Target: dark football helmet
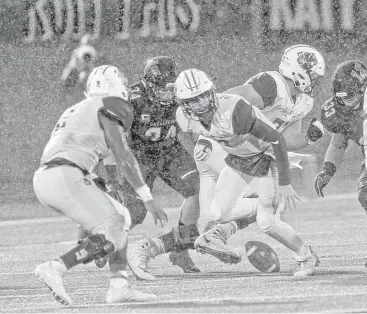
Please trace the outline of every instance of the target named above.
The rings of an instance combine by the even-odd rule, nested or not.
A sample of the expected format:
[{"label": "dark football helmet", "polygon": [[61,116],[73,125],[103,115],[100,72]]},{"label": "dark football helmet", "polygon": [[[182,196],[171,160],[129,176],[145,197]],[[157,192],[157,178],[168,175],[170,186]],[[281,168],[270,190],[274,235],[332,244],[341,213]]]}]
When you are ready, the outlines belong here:
[{"label": "dark football helmet", "polygon": [[171,105],[174,101],[174,83],[178,75],[176,63],[170,57],[164,56],[157,56],[147,61],[144,71],[143,79],[145,82],[148,96],[153,102],[157,102],[162,105]]},{"label": "dark football helmet", "polygon": [[340,64],[337,68],[333,74],[332,79],[332,89],[333,95],[337,101],[339,105],[344,106],[348,108],[353,110],[358,108],[362,102],[364,93],[366,89],[367,85],[367,68],[362,62],[354,60],[349,60]]}]

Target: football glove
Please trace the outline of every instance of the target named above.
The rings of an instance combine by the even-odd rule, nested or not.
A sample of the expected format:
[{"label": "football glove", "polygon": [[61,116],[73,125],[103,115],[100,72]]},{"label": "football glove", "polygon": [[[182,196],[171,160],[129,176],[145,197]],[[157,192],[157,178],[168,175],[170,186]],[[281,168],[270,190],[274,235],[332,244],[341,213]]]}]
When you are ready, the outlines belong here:
[{"label": "football glove", "polygon": [[203,139],[199,139],[196,144],[194,150],[194,156],[197,161],[201,161],[203,162],[207,160],[210,156],[212,152],[212,144],[209,140]]},{"label": "football glove", "polygon": [[336,167],[333,163],[329,162],[324,162],[323,166],[323,170],[316,176],[315,181],[315,189],[319,197],[324,197],[323,189],[330,181],[332,177],[335,173],[336,171]]},{"label": "football glove", "polygon": [[319,121],[314,117],[310,122],[309,126],[307,130],[307,133],[305,137],[309,145],[314,143],[318,141],[324,134],[324,130],[323,126],[320,121]]}]

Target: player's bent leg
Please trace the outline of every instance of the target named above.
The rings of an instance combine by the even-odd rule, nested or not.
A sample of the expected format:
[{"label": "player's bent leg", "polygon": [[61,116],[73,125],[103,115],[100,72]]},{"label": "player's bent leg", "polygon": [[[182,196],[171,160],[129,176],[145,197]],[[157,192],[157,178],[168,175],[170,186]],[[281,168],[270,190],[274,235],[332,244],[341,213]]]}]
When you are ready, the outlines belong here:
[{"label": "player's bent leg", "polygon": [[260,179],[259,202],[257,209],[257,222],[260,229],[273,238],[294,252],[294,257],[298,263],[298,267],[293,274],[297,277],[307,276],[312,274],[319,263],[317,255],[313,253],[309,246],[307,246],[291,226],[277,218],[275,214],[276,210],[280,210],[278,201],[275,196],[277,193],[277,175],[276,168],[272,168],[272,175]]},{"label": "player's bent leg", "polygon": [[161,236],[139,242],[132,250],[128,252],[128,263],[135,276],[139,279],[144,280],[155,280],[155,277],[149,273],[148,266],[149,261],[159,255],[166,253],[177,251],[177,252],[186,251],[193,248],[194,243],[199,234],[196,224],[191,225],[185,225],[173,228],[173,230]]},{"label": "player's bent leg", "polygon": [[42,203],[65,214],[79,224],[85,229],[91,232],[92,236],[82,240],[78,245],[55,261],[47,262],[40,265],[36,268],[36,273],[52,291],[56,300],[64,304],[71,304],[71,300],[66,293],[63,281],[63,275],[69,269],[81,263],[87,263],[95,259],[100,258],[116,250],[121,250],[126,246],[127,240],[127,233],[131,220],[127,211],[125,213],[126,217],[122,216],[118,213],[107,195],[96,186],[89,176],[83,176],[80,170],[70,167],[54,167],[36,174],[34,180],[34,185],[35,193]]},{"label": "player's bent leg", "polygon": [[[127,260],[127,252],[128,246],[126,245],[123,249],[119,250],[110,256],[109,260],[110,266],[110,282],[109,287],[107,293],[106,302],[109,304],[125,302],[143,302],[155,300],[158,297],[155,295],[146,293],[130,288],[127,281],[127,274],[126,270]],[[121,270],[122,267],[125,270]]]},{"label": "player's bent leg", "polygon": [[[216,185],[214,199],[211,208],[212,215],[214,221],[225,222],[229,223],[222,225],[217,225],[210,230],[202,234],[195,242],[195,248],[202,253],[208,253],[216,257],[226,263],[238,263],[241,259],[241,255],[234,249],[227,246],[227,239],[236,232],[238,227],[235,221],[238,218],[243,218],[247,213],[247,208],[244,212],[242,207],[236,206],[238,201],[248,186],[241,174],[228,166],[224,168],[219,177]],[[247,200],[251,203],[250,199]]]},{"label": "player's bent leg", "polygon": [[[184,226],[197,225],[200,214],[199,195],[200,181],[199,174],[194,160],[182,146],[177,146],[176,149],[175,158],[171,157],[166,159],[159,175],[166,184],[182,195],[185,199],[181,207],[180,216],[178,226],[184,228]],[[195,273],[200,271],[195,265],[187,249],[183,250],[169,252],[169,259],[172,264],[178,266],[186,273]]]}]

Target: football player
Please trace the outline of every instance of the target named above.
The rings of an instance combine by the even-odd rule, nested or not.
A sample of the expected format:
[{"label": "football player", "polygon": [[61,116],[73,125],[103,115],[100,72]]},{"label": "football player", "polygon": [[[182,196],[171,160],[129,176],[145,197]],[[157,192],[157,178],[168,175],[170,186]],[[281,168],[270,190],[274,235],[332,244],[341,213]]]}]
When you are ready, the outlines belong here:
[{"label": "football player", "polygon": [[[199,178],[194,159],[186,150],[179,140],[178,135],[179,129],[175,117],[177,106],[174,100],[173,84],[177,76],[177,66],[174,60],[166,56],[157,56],[147,61],[142,79],[131,87],[131,102],[134,114],[134,118],[129,135],[130,146],[142,169],[143,176],[151,190],[156,179],[159,176],[166,184],[179,193],[185,198],[181,208],[181,213],[177,227],[163,238],[163,246],[157,247],[148,241],[143,241],[129,250],[129,263],[131,268],[139,278],[139,273],[147,274],[144,263],[138,261],[151,258],[150,251],[154,250],[158,253],[170,252],[169,258],[172,264],[179,266],[187,273],[200,271],[193,262],[186,247],[178,241],[176,233],[198,234],[196,225],[199,215]],[[144,220],[147,212],[143,202],[139,198],[129,182],[124,181],[121,187],[124,195],[124,204],[129,208],[134,209],[132,216],[132,225],[141,224]],[[139,259],[134,258],[139,255]]]},{"label": "football player", "polygon": [[[367,68],[362,62],[355,60],[349,60],[340,64],[333,73],[332,80],[332,90],[333,96],[323,104],[321,112],[321,120],[326,129],[332,133],[332,137],[324,159],[322,171],[317,176],[315,180],[315,188],[319,196],[324,197],[323,190],[328,184],[343,160],[345,151],[350,140],[360,147],[363,154],[364,137],[364,133],[367,139],[367,134],[364,122],[364,116],[363,105],[366,101],[364,95],[367,84]],[[364,159],[361,164],[360,176],[358,182],[358,200],[366,212],[367,210],[367,174]]]},{"label": "football player", "polygon": [[[314,97],[320,85],[320,79],[325,75],[325,65],[322,55],[315,49],[306,45],[297,45],[287,48],[283,55],[278,72],[273,71],[263,72],[249,79],[244,85],[231,89],[226,92],[239,94],[243,96],[252,104],[261,110],[264,114],[285,137],[289,150],[297,150],[315,142],[323,135],[322,125],[316,119],[312,120],[306,133],[301,132],[301,126],[302,118],[312,109]],[[221,256],[227,251],[225,244],[231,234],[243,228],[256,219],[260,228],[286,246],[294,251],[294,255],[299,264],[294,273],[296,277],[311,275],[318,262],[317,256],[312,252],[311,248],[306,246],[300,238],[296,236],[293,229],[275,217],[272,208],[276,209],[278,201],[273,198],[272,193],[276,186],[272,187],[272,183],[261,178],[257,178],[258,186],[259,201],[240,198],[237,204],[233,203],[238,199],[232,199],[232,207],[228,206],[228,198],[225,193],[231,194],[233,187],[224,183],[231,180],[231,173],[227,176],[223,176],[228,166],[241,171],[240,164],[234,163],[235,159],[230,154],[225,158],[227,166],[219,176],[213,203],[210,208],[210,214],[222,222],[226,221],[231,223],[217,225],[199,237],[195,243],[195,247],[202,251],[210,253],[226,262],[226,258]],[[244,221],[236,220],[236,207],[252,209],[252,213]],[[258,210],[264,206],[267,217]],[[248,151],[254,144],[246,143]],[[222,212],[214,213],[213,209],[217,210],[222,207]],[[222,144],[223,149],[230,153],[227,147]],[[291,159],[297,158],[299,163],[299,156],[293,155]],[[201,211],[205,212],[205,205]],[[241,260],[239,256],[235,262]],[[202,150],[196,146],[197,151]]]},{"label": "football player", "polygon": [[86,263],[118,251],[119,261],[110,259],[110,283],[106,299],[108,303],[135,301],[148,301],[157,298],[152,294],[148,294],[131,289],[128,285],[126,268],[127,242],[127,233],[131,224],[129,211],[97,186],[98,181],[92,173],[99,159],[105,159],[113,155],[117,164],[117,170],[120,181],[123,177],[128,181],[144,203],[146,208],[162,226],[167,220],[167,214],[156,205],[140,170],[139,166],[126,141],[124,133],[129,131],[133,118],[133,109],[129,101],[129,91],[126,78],[115,66],[106,65],[94,69],[88,79],[85,100],[67,109],[59,119],[43,152],[40,167],[36,172],[33,179],[34,191],[40,202],[50,208],[61,212],[90,232],[90,236],[80,241],[78,245],[57,259],[40,264],[35,268],[35,273],[50,289],[56,300],[65,305],[70,305],[72,301],[65,290],[63,276],[68,270],[81,263]]},{"label": "football player", "polygon": [[90,35],[86,34],[81,39],[77,48],[73,50],[70,60],[63,70],[61,79],[65,100],[67,107],[71,106],[77,102],[81,101],[84,97],[83,93],[85,89],[86,82],[89,74],[97,65],[105,64],[107,63],[105,59],[90,42]]},{"label": "football player", "polygon": [[[243,204],[241,196],[248,185],[247,181],[254,177],[259,178],[261,188],[258,192],[259,198],[250,215],[255,216],[259,226],[264,232],[278,241],[294,252],[294,257],[304,267],[295,271],[295,276],[308,275],[312,274],[318,261],[317,257],[296,233],[292,227],[279,219],[275,219],[275,211],[278,204],[282,203],[286,208],[294,209],[298,197],[290,184],[290,171],[285,138],[275,129],[275,125],[256,107],[251,106],[245,99],[240,96],[232,94],[221,94],[215,93],[214,85],[210,78],[203,72],[193,69],[180,73],[175,85],[177,98],[181,105],[181,110],[177,114],[179,120],[186,118],[189,124],[195,125],[196,129],[200,128],[200,133],[219,142],[223,148],[228,154],[225,160],[227,165],[221,172],[216,185],[214,196],[210,211],[214,221],[227,222],[227,224],[216,226],[201,235],[196,239],[194,247],[203,252],[209,253],[219,257],[224,261],[232,261],[232,255],[225,245],[226,240],[239,228],[236,220],[249,216],[249,210],[247,202]],[[287,119],[289,114],[286,106],[270,119]],[[283,122],[277,129],[282,132],[285,126]]]},{"label": "football player", "polygon": [[[301,119],[312,109],[313,103],[312,97],[317,91],[319,79],[324,75],[325,67],[323,58],[317,50],[311,47],[303,45],[297,45],[287,49],[282,59],[281,68],[282,74],[274,71],[268,72],[263,72],[249,80],[245,85],[232,89],[232,93],[244,93],[245,89],[253,99],[254,103],[264,112],[265,116],[269,117],[281,131],[287,129],[286,136],[290,146],[295,150],[302,148],[317,141],[323,134],[322,125],[313,119],[306,133],[300,132],[301,126]],[[218,219],[218,213],[214,215],[209,209],[214,196],[214,186],[218,180],[219,174],[226,165],[225,160],[228,154],[217,142],[201,135],[195,147],[195,154],[201,182],[200,197],[201,216],[199,225],[203,226],[212,219]],[[205,235],[208,244],[207,251],[225,262],[240,262],[240,256],[225,247],[226,241],[236,230],[244,228],[250,223],[256,220],[258,200],[254,199],[242,199],[243,207],[249,209],[247,217],[215,228]],[[311,249],[302,244],[301,240],[294,237],[293,241],[298,242],[298,248],[294,249],[304,253],[295,256],[299,263],[299,267],[295,273],[296,277],[311,274],[318,259],[316,255],[312,255]],[[183,130],[201,134],[202,124],[192,123],[191,119],[184,119],[182,113],[177,118]],[[259,179],[254,179],[247,188],[243,189],[242,193],[249,198],[254,191]],[[292,165],[298,168],[303,156],[292,153],[291,157]],[[221,194],[227,197],[231,195],[233,186],[229,184],[229,190],[222,188],[226,193]],[[269,208],[272,200],[271,194],[266,201]],[[262,184],[265,190],[269,188],[270,180],[267,185]],[[256,90],[247,85],[252,84],[256,85]],[[227,220],[233,220],[229,212]],[[159,242],[158,239],[152,239],[153,242]],[[299,64],[309,67],[304,69]],[[222,97],[230,98],[230,94]],[[304,59],[310,60],[307,64]],[[318,64],[316,66],[314,56]],[[257,98],[253,94],[257,92]],[[288,230],[292,234],[293,230]],[[294,82],[296,79],[301,81]]]}]

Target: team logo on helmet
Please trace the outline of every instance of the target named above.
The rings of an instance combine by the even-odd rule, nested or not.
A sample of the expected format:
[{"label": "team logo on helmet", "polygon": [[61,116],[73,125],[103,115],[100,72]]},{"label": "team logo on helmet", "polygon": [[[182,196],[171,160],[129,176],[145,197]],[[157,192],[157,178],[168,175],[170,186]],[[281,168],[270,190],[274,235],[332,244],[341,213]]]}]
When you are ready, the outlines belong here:
[{"label": "team logo on helmet", "polygon": [[301,68],[307,71],[313,68],[318,63],[317,58],[315,53],[309,52],[298,52],[297,55],[298,56],[297,61]]},{"label": "team logo on helmet", "polygon": [[365,83],[365,81],[367,77],[367,73],[366,69],[363,68],[361,64],[356,62],[355,65],[355,70],[352,70],[351,72],[351,76],[356,77],[354,78],[358,79],[361,84]]},{"label": "team logo on helmet", "polygon": [[184,86],[192,92],[195,88],[198,90],[199,90],[200,80],[198,76],[196,75],[191,71],[189,76],[187,72],[183,73],[185,74],[185,79],[183,82]]}]

